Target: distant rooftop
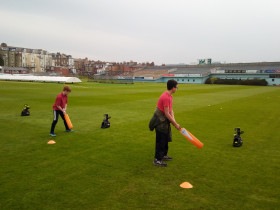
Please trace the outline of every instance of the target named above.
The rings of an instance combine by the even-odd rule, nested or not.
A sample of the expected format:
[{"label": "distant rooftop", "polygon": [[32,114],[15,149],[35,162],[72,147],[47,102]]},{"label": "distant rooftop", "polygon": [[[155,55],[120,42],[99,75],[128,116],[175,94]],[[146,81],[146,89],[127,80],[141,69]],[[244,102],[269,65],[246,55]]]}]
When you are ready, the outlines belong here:
[{"label": "distant rooftop", "polygon": [[212,69],[221,70],[280,70],[280,62],[262,62],[260,63],[239,63],[221,64],[201,65],[180,65],[174,66],[176,65],[170,66],[163,66],[147,67],[142,70],[146,71],[144,70],[149,71],[166,70],[173,74],[203,74],[210,73]]}]

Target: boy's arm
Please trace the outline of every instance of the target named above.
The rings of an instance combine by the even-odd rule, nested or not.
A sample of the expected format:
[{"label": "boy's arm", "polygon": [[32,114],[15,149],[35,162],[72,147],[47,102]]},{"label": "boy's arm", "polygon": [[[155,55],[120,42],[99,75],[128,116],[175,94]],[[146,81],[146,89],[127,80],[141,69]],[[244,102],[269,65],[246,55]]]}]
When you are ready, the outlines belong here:
[{"label": "boy's arm", "polygon": [[61,108],[61,106],[57,106],[58,109],[64,113],[62,114],[66,114],[66,110]]},{"label": "boy's arm", "polygon": [[62,109],[60,105],[61,104],[60,101],[61,99],[58,97],[57,97],[55,102],[55,106],[61,111],[64,113],[62,114],[66,114],[66,109]]},{"label": "boy's arm", "polygon": [[176,122],[174,115],[173,108],[170,113],[171,113],[171,115],[174,119]]},{"label": "boy's arm", "polygon": [[65,104],[65,108],[62,110],[66,113],[63,114],[66,114],[67,104]]},{"label": "boy's arm", "polygon": [[172,110],[170,115],[169,111],[169,107],[164,107],[164,111],[165,115],[169,121],[173,124],[176,129],[180,130],[180,126],[175,120],[173,110]]}]

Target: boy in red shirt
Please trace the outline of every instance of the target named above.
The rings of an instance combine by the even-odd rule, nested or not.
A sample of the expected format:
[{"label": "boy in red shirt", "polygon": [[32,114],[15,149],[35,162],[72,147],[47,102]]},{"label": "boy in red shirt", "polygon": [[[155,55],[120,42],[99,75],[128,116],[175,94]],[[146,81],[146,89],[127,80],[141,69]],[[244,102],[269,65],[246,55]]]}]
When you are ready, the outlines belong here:
[{"label": "boy in red shirt", "polygon": [[59,115],[60,115],[64,122],[65,128],[66,128],[66,132],[71,132],[74,130],[69,129],[65,119],[64,116],[65,113],[66,115],[67,103],[67,97],[71,90],[69,86],[64,86],[63,91],[62,93],[58,94],[56,98],[55,103],[53,106],[54,119],[52,123],[50,134],[50,136],[51,136],[55,137],[54,130],[58,120]]},{"label": "boy in red shirt", "polygon": [[172,108],[173,102],[173,98],[172,94],[175,93],[178,88],[177,85],[177,81],[173,80],[169,80],[167,83],[167,91],[164,92],[160,97],[158,101],[156,110],[153,117],[150,122],[150,128],[152,131],[155,127],[156,133],[156,139],[155,158],[153,164],[157,166],[162,166],[166,167],[168,165],[162,161],[165,160],[172,160],[172,158],[168,156],[167,157],[168,149],[168,142],[171,141],[172,136],[171,132],[170,123],[172,123],[176,129],[180,130],[180,126],[176,121],[174,115],[173,109]]}]

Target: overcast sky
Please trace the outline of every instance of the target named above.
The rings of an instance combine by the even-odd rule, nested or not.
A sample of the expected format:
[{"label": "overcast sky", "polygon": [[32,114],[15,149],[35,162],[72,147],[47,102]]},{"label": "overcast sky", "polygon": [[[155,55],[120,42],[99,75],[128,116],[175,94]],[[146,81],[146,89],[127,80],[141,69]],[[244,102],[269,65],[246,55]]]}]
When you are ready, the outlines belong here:
[{"label": "overcast sky", "polygon": [[39,49],[43,49],[49,52],[58,52],[70,54],[75,58],[83,58],[87,57],[92,60],[96,60],[121,62],[125,61],[150,62],[154,61],[157,65],[166,64],[188,63],[196,62],[200,58],[210,58],[214,61],[219,61],[223,63],[274,61],[280,61],[280,0],[274,0],[77,0],[0,0],[0,42],[4,42],[11,46]]}]

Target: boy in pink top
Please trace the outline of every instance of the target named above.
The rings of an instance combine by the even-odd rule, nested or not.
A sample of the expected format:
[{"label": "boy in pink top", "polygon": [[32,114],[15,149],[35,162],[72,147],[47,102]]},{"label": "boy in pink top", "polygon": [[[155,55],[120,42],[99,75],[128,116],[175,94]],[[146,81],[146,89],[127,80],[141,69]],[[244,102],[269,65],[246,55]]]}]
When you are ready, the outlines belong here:
[{"label": "boy in pink top", "polygon": [[[173,102],[173,98],[172,94],[175,93],[178,88],[177,85],[177,81],[173,80],[169,80],[167,83],[167,91],[164,92],[160,97],[157,104],[157,108],[154,115],[155,122],[161,122],[159,123],[155,123],[156,136],[156,140],[155,157],[153,164],[157,166],[162,166],[166,167],[168,165],[162,161],[165,160],[172,160],[172,158],[168,156],[167,157],[168,149],[168,142],[171,141],[171,136],[172,136],[171,132],[170,123],[173,124],[176,129],[180,130],[180,126],[176,121],[174,115],[173,109],[172,108]],[[158,121],[156,120],[159,119]]]},{"label": "boy in pink top", "polygon": [[55,103],[53,106],[54,119],[52,123],[50,134],[51,136],[55,137],[54,131],[56,124],[57,124],[59,115],[60,115],[64,122],[65,127],[66,131],[67,132],[71,132],[74,130],[69,129],[65,119],[64,116],[66,114],[67,104],[67,97],[71,90],[69,86],[65,86],[63,89],[63,90],[64,91],[57,95],[55,102]]}]

